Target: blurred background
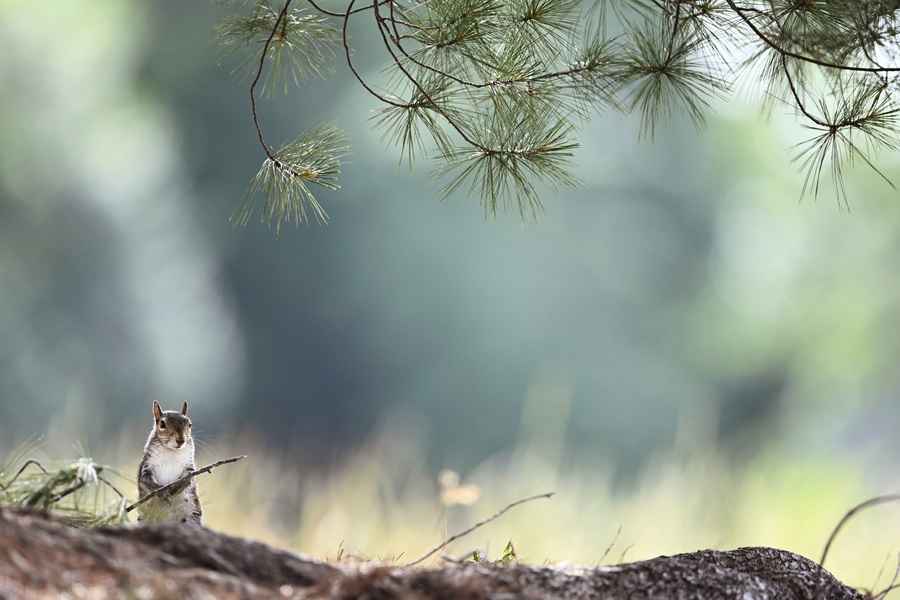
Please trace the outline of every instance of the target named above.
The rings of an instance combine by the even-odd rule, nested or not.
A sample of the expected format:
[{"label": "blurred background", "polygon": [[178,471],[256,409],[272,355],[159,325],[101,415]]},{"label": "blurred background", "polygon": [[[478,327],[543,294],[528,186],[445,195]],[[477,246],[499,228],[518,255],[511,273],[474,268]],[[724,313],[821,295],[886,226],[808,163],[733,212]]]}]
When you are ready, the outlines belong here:
[{"label": "blurred background", "polygon": [[[544,192],[545,212],[536,223],[522,223],[516,214],[486,220],[476,198],[460,193],[442,202],[427,159],[410,171],[369,122],[374,103],[338,63],[333,76],[262,102],[262,125],[274,146],[326,120],[345,128],[353,145],[340,192],[320,194],[332,224],[284,229],[278,238],[262,224],[236,230],[227,222],[262,160],[249,115],[246,82],[229,76],[234,64],[216,48],[212,29],[227,8],[207,2],[97,0],[47,3],[9,0],[0,5],[0,425],[0,456],[28,443],[39,454],[59,459],[84,453],[120,467],[126,480],[138,464],[154,398],[171,408],[190,400],[202,464],[238,452],[251,458],[200,481],[210,526],[326,557],[413,558],[449,534],[523,496],[555,490],[555,498],[526,506],[447,550],[453,556],[478,548],[494,558],[511,539],[520,558],[535,562],[608,563],[710,547],[772,544],[817,558],[828,534],[846,509],[867,495],[900,489],[900,370],[900,220],[896,192],[859,167],[849,177],[850,212],[840,209],[829,187],[818,201],[799,201],[802,178],[789,160],[804,131],[793,115],[777,108],[768,119],[746,85],[718,106],[701,132],[678,116],[649,141],[639,141],[636,117],[602,113],[585,126],[576,160],[579,189]],[[883,507],[851,523],[827,565],[850,584],[870,586],[886,560],[892,574],[900,544],[900,508]],[[354,36],[359,64],[374,77],[385,60],[360,25]],[[885,171],[900,180],[897,156],[880,156]]]}]

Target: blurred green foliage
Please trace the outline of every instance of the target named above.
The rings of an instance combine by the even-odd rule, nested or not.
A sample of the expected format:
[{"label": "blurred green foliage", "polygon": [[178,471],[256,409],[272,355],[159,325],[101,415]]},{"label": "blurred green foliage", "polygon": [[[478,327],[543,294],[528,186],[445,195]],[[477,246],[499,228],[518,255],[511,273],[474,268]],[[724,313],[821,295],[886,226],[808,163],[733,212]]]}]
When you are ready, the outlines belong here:
[{"label": "blurred green foliage", "polygon": [[[587,128],[574,168],[583,185],[573,192],[539,191],[547,212],[538,223],[522,225],[517,217],[485,221],[464,192],[435,203],[428,175],[409,173],[362,118],[373,105],[352,82],[340,76],[290,97],[267,100],[266,117],[276,146],[319,121],[345,123],[354,142],[340,197],[327,194],[333,224],[285,231],[277,241],[263,228],[233,229],[224,216],[239,205],[258,157],[244,95],[237,92],[211,40],[222,7],[204,3],[98,1],[48,4],[16,0],[0,9],[0,190],[0,453],[40,434],[50,457],[70,456],[72,442],[82,441],[100,462],[136,465],[152,399],[191,401],[198,437],[254,458],[239,477],[204,478],[211,524],[325,554],[345,546],[368,557],[422,550],[443,533],[522,495],[555,489],[552,507],[528,507],[471,544],[492,544],[491,557],[511,538],[521,559],[589,561],[603,552],[620,523],[627,559],[710,546],[768,544],[814,555],[841,511],[868,493],[890,489],[898,480],[900,408],[895,358],[900,350],[900,222],[893,194],[864,171],[848,173],[852,212],[827,202],[797,203],[801,184],[784,154],[797,133],[793,118],[775,111],[766,125],[754,99],[715,105],[707,131],[698,134],[685,118],[657,130],[654,143],[636,141],[639,119],[599,118]],[[887,517],[846,533],[847,546],[834,563],[862,584],[890,547],[868,542],[897,530]],[[452,506],[441,521],[434,474],[448,466],[483,491],[475,507]],[[376,77],[381,58],[360,55],[360,67]],[[434,540],[421,539],[430,524]]]}]

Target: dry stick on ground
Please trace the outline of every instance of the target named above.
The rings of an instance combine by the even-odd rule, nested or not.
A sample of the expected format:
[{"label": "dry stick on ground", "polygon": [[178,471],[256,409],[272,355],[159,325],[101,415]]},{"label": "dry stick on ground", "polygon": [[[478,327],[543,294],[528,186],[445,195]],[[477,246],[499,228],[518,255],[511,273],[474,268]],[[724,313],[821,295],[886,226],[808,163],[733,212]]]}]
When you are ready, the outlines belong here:
[{"label": "dry stick on ground", "polygon": [[877,496],[864,501],[851,508],[842,518],[834,528],[828,539],[819,562],[820,566],[824,566],[825,561],[829,553],[831,547],[838,534],[850,519],[862,511],[879,505],[897,502],[900,502],[900,494],[888,494],[890,495]]},{"label": "dry stick on ground", "polygon": [[870,594],[873,598],[873,600],[882,600],[891,592],[897,589],[900,585],[897,584],[898,578],[900,578],[900,555],[898,555],[898,563],[893,576],[891,580],[886,587],[879,592]]},{"label": "dry stick on ground", "polygon": [[182,484],[201,474],[211,472],[213,469],[223,465],[239,461],[245,459],[247,455],[243,455],[221,460],[220,460],[204,467],[193,471],[171,483],[154,490],[126,508],[126,513],[131,511],[150,499]]},{"label": "dry stick on ground", "polygon": [[623,564],[625,560],[625,557],[630,550],[634,547],[634,544],[630,544],[624,548],[619,558],[619,560],[617,564]]},{"label": "dry stick on ground", "polygon": [[598,564],[602,564],[613,548],[618,540],[623,528],[623,527],[620,523],[612,540],[598,560]]},{"label": "dry stick on ground", "polygon": [[452,543],[470,534],[476,530],[484,526],[497,519],[510,510],[516,507],[529,502],[540,499],[551,499],[556,492],[551,492],[523,498],[508,505],[490,517],[479,522],[467,529],[450,537],[434,548],[419,558],[402,566],[407,567],[411,567],[421,563]]},{"label": "dry stick on ground", "polygon": [[[870,498],[860,503],[848,510],[833,529],[826,543],[821,557],[819,561],[819,569],[824,572],[824,564],[834,541],[841,530],[854,516],[867,509],[877,506],[890,503],[900,502],[900,494],[889,494]],[[886,595],[887,591],[890,591],[893,586],[894,582],[882,593]],[[819,595],[817,590],[816,596],[818,599]],[[879,595],[878,597],[884,597]]]},{"label": "dry stick on ground", "polygon": [[[871,587],[872,590],[876,589],[881,580],[885,570],[887,562],[891,556],[891,553],[887,553],[883,561],[874,581]],[[898,563],[898,569],[900,569],[900,563]],[[898,560],[900,560],[900,556],[898,556]]]}]

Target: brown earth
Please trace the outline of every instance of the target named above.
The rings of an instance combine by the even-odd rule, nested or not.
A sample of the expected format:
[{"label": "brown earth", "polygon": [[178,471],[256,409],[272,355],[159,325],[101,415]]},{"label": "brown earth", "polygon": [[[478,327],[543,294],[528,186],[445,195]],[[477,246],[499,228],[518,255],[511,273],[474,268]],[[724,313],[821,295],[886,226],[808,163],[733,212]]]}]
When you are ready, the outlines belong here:
[{"label": "brown earth", "polygon": [[0,509],[0,599],[71,598],[183,599],[280,598],[387,600],[465,599],[478,600],[548,599],[653,600],[863,600],[865,595],[842,584],[807,558],[774,548],[745,548],[729,551],[707,550],[608,567],[579,569],[530,566],[522,564],[448,563],[439,568],[405,568],[377,563],[327,563],[207,529],[176,525],[134,526],[116,528],[84,529],[74,528],[47,514]]}]

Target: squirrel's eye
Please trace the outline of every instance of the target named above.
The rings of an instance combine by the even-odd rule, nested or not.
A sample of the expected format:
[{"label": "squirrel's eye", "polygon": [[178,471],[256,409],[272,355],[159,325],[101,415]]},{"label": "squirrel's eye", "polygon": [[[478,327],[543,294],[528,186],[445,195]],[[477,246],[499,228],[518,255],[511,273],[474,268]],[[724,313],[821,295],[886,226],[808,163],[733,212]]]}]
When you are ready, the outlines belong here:
[{"label": "squirrel's eye", "polygon": [[164,429],[166,428],[166,424],[165,421],[160,421],[159,423],[159,427],[160,429]]}]

